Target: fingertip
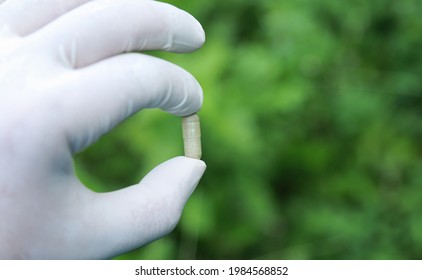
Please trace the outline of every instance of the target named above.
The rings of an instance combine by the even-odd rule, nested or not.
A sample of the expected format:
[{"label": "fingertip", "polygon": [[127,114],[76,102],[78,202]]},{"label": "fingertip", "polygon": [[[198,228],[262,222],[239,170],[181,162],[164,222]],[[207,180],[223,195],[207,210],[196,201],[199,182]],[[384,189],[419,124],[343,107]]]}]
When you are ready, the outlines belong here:
[{"label": "fingertip", "polygon": [[200,23],[198,21],[199,26],[198,31],[199,45],[198,43],[199,47],[201,47],[205,44],[206,40],[206,35],[205,31]]},{"label": "fingertip", "polygon": [[201,48],[205,43],[206,39],[206,35],[204,30],[202,26],[199,21],[194,18],[194,19],[196,23],[194,36],[192,36],[193,42],[195,44],[193,44],[196,48],[197,49]]},{"label": "fingertip", "polygon": [[179,116],[185,116],[190,115],[199,111],[202,107],[204,99],[204,95],[203,90],[201,86],[197,80],[189,73],[184,71],[185,76],[180,76],[183,84],[184,84],[183,89],[184,93],[180,94],[184,98],[179,98],[178,102],[169,102],[161,107],[161,109],[174,115]]},{"label": "fingertip", "polygon": [[171,19],[170,25],[174,31],[174,36],[172,44],[170,44],[166,50],[171,51],[177,53],[182,53],[191,52],[196,50],[200,48],[204,45],[206,37],[205,32],[202,26],[198,20],[194,17],[188,13],[182,10],[171,7],[172,12],[178,16],[173,16]]},{"label": "fingertip", "polygon": [[[187,184],[192,185],[196,185],[204,173],[207,167],[204,161],[197,159],[191,158],[184,156],[178,156],[164,163],[166,165],[174,166],[176,167],[177,166],[179,170],[184,170],[184,172],[188,177],[192,178],[191,182]],[[178,172],[179,174],[182,172]]]},{"label": "fingertip", "polygon": [[164,187],[166,189],[170,189],[180,191],[188,194],[188,197],[196,187],[204,173],[206,168],[205,164],[203,161],[182,156],[178,156],[160,164],[151,171],[149,173],[140,183],[141,184],[152,186],[152,185]]},{"label": "fingertip", "polygon": [[190,158],[185,156],[179,156],[181,157],[177,157],[174,159],[179,159],[183,161],[186,161],[187,164],[191,166],[192,170],[196,171],[194,172],[202,175],[205,171],[207,167],[206,163],[203,161],[199,159]]}]

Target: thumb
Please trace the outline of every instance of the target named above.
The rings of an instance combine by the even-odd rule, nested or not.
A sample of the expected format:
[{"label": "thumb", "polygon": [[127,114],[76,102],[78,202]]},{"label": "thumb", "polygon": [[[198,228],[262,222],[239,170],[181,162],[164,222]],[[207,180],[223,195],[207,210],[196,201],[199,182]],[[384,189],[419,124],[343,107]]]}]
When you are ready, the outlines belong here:
[{"label": "thumb", "polygon": [[159,165],[154,169],[138,184],[115,192],[100,194],[94,200],[90,214],[93,227],[93,236],[95,240],[92,240],[93,255],[106,258],[112,257],[134,249],[151,242],[171,232],[177,224],[179,220],[186,202],[196,187],[206,168],[205,163],[199,160],[182,157],[177,157]]}]

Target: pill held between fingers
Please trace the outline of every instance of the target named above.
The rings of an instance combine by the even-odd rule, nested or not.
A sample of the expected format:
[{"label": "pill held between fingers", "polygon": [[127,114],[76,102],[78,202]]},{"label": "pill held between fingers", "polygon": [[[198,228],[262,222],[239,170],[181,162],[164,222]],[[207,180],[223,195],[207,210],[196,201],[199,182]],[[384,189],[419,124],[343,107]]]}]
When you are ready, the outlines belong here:
[{"label": "pill held between fingers", "polygon": [[192,114],[193,115],[186,116],[182,118],[182,126],[183,136],[184,148],[185,156],[196,159],[200,159],[202,155],[201,140],[200,122],[199,117],[196,113]]}]

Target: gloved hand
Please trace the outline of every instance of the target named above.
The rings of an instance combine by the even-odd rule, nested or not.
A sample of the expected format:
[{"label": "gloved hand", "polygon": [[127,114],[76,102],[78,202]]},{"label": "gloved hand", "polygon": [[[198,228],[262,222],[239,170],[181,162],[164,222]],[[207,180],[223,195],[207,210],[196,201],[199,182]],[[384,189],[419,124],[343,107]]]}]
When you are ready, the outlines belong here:
[{"label": "gloved hand", "polygon": [[92,192],[80,182],[74,173],[72,155],[90,145],[120,122],[143,108],[158,108],[179,116],[187,115],[199,110],[202,104],[202,90],[194,78],[181,68],[162,60],[143,54],[121,54],[132,51],[156,49],[177,52],[188,52],[199,48],[205,40],[202,27],[192,16],[168,4],[144,0],[0,0],[0,258],[12,259],[19,258],[76,259],[109,258],[148,243],[170,232],[177,223],[185,203],[195,188],[205,169],[203,161],[179,157],[172,159],[156,167],[140,183],[116,192],[101,194]]}]

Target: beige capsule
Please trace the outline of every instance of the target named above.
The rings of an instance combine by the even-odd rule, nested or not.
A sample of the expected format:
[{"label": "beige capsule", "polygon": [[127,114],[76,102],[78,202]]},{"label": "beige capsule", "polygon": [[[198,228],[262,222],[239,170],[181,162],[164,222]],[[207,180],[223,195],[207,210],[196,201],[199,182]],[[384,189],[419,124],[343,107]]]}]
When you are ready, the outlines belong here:
[{"label": "beige capsule", "polygon": [[201,140],[200,122],[199,117],[195,112],[194,114],[187,116],[183,117],[182,120],[183,142],[184,142],[184,152],[186,157],[197,159],[200,159],[202,155]]}]

